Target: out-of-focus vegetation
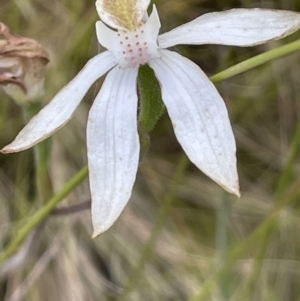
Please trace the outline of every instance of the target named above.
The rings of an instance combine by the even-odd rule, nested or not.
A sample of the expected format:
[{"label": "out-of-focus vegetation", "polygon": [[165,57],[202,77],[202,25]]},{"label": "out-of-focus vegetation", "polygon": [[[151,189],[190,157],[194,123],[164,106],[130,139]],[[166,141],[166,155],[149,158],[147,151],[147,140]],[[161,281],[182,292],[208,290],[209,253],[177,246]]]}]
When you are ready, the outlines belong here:
[{"label": "out-of-focus vegetation", "polygon": [[[91,239],[91,222],[89,210],[82,210],[72,214],[53,214],[32,232],[14,255],[6,260],[0,271],[0,300],[11,301],[42,301],[179,300],[220,300],[291,301],[300,300],[300,161],[299,157],[300,135],[300,53],[295,53],[216,84],[228,108],[237,142],[239,171],[242,195],[241,199],[226,195],[223,190],[190,164],[178,179],[178,164],[184,164],[183,152],[175,138],[167,115],[163,116],[151,135],[151,147],[140,167],[132,198],[121,217],[111,229],[96,239]],[[13,0],[0,0],[0,21],[5,23],[16,33],[36,39],[48,49],[51,58],[46,78],[45,95],[41,101],[43,105],[81,69],[85,62],[99,51],[94,28],[94,24],[98,17],[92,0]],[[16,154],[0,156],[0,246],[2,250],[14,239],[17,230],[47,201],[36,194],[35,165],[34,153],[32,149]],[[95,84],[90,90],[71,121],[52,137],[50,175],[54,191],[59,191],[64,185],[86,162],[85,134],[87,114],[99,85]],[[156,0],[156,4],[162,21],[162,32],[207,12],[240,7],[259,7],[300,11],[300,0],[256,1],[238,0]],[[176,50],[195,61],[208,75],[212,75],[250,57],[299,38],[300,32],[282,40],[251,48],[216,46],[177,46]],[[0,147],[4,146],[12,140],[24,124],[22,109],[0,90]],[[87,179],[58,206],[70,206],[90,199]]]}]

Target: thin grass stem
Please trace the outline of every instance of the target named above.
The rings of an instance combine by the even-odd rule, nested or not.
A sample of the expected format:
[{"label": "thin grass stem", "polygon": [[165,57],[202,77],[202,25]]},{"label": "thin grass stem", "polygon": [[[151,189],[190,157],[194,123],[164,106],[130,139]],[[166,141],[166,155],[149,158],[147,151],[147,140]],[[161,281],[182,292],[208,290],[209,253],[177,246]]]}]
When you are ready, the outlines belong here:
[{"label": "thin grass stem", "polygon": [[[51,138],[49,138],[39,143],[33,147],[35,167],[35,173],[36,191],[37,197],[41,204],[45,203],[45,201],[49,199],[53,194],[53,189],[51,180],[49,172],[50,156],[51,152]],[[41,103],[33,103],[22,108],[23,110],[24,122],[28,123],[30,119],[40,111],[41,107]]]},{"label": "thin grass stem", "polygon": [[295,41],[276,48],[258,55],[246,60],[231,67],[210,77],[211,81],[215,83],[220,82],[239,74],[254,68],[258,66],[273,60],[280,57],[290,54],[300,49],[300,40]]},{"label": "thin grass stem", "polygon": [[16,252],[18,248],[22,243],[29,233],[38,225],[43,221],[56,206],[59,203],[71,192],[85,179],[88,173],[88,166],[84,166],[70,181],[68,181],[65,185],[62,190],[58,193],[52,198],[39,210],[31,217],[27,221],[19,230],[13,240],[5,249],[0,255],[0,265],[2,265],[5,260],[11,255]]},{"label": "thin grass stem", "polygon": [[290,149],[291,149],[290,155],[284,168],[281,174],[278,182],[276,191],[275,195],[275,199],[278,200],[286,190],[291,181],[293,174],[296,161],[298,159],[300,151],[300,124],[299,122],[295,132]]},{"label": "thin grass stem", "polygon": [[[217,210],[217,219],[216,242],[216,246],[219,254],[218,267],[221,268],[225,266],[228,259],[228,246],[229,248],[228,239],[230,219],[231,203],[229,194],[225,191],[222,191],[221,200],[219,207]],[[219,289],[221,296],[222,300],[227,301],[230,299],[229,294],[229,280],[230,278],[229,274],[229,270],[228,270],[222,274],[219,279]]]}]

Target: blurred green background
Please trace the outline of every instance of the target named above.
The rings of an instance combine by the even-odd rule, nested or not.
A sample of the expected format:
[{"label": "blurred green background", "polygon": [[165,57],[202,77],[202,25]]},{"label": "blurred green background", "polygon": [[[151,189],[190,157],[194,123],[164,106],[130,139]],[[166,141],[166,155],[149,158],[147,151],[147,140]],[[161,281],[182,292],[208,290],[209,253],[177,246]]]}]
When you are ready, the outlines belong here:
[{"label": "blurred green background", "polygon": [[[132,197],[123,214],[111,229],[93,241],[90,237],[92,232],[89,209],[72,214],[52,215],[30,235],[14,256],[7,260],[0,270],[0,300],[49,301],[173,300],[218,300],[293,301],[300,300],[300,160],[299,156],[300,140],[300,74],[300,53],[297,52],[216,84],[227,105],[237,143],[239,172],[242,197],[229,196],[191,164],[185,170],[179,180],[173,178],[179,163],[183,161],[183,153],[175,138],[167,113],[163,116],[151,134],[151,146],[140,167]],[[48,49],[51,59],[47,69],[45,96],[40,100],[44,105],[82,68],[86,61],[100,51],[95,35],[94,24],[98,17],[92,0],[0,0],[0,21],[6,23],[15,33],[36,39]],[[35,195],[35,173],[33,149],[19,153],[0,156],[0,246],[2,250],[12,241],[20,224],[27,221],[44,204]],[[86,163],[85,131],[88,112],[101,81],[90,89],[71,121],[52,137],[50,173],[55,193]],[[167,31],[204,13],[240,7],[247,8],[256,7],[300,11],[300,0],[263,1],[211,0],[156,0],[162,24],[161,32]],[[194,61],[210,76],[246,59],[299,38],[299,32],[282,40],[251,48],[216,46],[177,46],[176,50]],[[24,125],[22,109],[0,89],[0,147],[8,144]],[[88,180],[86,180],[59,205],[68,206],[89,200]]]}]

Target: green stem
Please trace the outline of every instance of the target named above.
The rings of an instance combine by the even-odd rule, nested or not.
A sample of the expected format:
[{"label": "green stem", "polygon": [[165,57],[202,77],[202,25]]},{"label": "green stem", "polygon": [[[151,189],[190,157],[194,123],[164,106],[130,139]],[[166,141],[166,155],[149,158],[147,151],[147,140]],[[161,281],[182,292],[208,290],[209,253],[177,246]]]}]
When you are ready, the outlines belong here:
[{"label": "green stem", "polygon": [[[52,182],[49,174],[49,170],[51,149],[51,138],[43,141],[34,146],[33,148],[35,164],[35,175],[36,189],[37,197],[41,204],[44,204],[46,200],[50,198],[53,194]],[[41,107],[40,103],[33,103],[23,108],[23,113],[26,124],[34,116],[40,111]]]},{"label": "green stem", "polygon": [[[221,268],[225,266],[228,259],[228,238],[230,218],[230,213],[231,205],[229,193],[223,191],[222,193],[221,202],[219,207],[217,211],[217,223],[216,240],[216,244],[219,255],[218,267]],[[219,279],[219,285],[220,293],[222,297],[222,300],[226,301],[230,299],[229,296],[229,278],[228,271],[222,275]]]},{"label": "green stem", "polygon": [[266,52],[244,61],[229,68],[215,75],[210,78],[212,82],[216,83],[232,77],[246,71],[270,61],[276,58],[278,58],[294,52],[300,49],[300,40],[298,40],[276,48]]},{"label": "green stem", "polygon": [[125,300],[137,284],[142,277],[142,272],[144,268],[145,264],[151,255],[154,248],[157,240],[160,234],[166,219],[171,209],[180,184],[187,168],[189,164],[188,158],[184,154],[178,163],[177,170],[172,181],[172,185],[169,191],[163,198],[163,204],[161,207],[159,212],[149,240],[145,246],[143,250],[140,258],[135,268],[131,274],[131,276],[122,294],[117,301]]},{"label": "green stem", "polygon": [[0,255],[0,265],[2,265],[5,260],[16,251],[30,232],[46,218],[49,214],[56,206],[59,203],[71,192],[84,180],[88,173],[88,167],[86,166],[80,170],[70,181],[66,183],[63,189],[59,192],[52,198],[39,210],[31,217],[28,219],[27,223],[23,225],[17,233],[14,239],[6,248]]}]

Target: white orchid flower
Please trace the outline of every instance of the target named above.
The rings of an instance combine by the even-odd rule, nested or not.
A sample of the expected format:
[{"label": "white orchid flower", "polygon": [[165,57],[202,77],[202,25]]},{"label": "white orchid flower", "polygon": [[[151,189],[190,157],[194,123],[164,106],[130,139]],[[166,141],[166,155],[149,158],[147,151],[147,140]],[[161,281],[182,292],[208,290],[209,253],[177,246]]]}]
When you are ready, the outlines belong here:
[{"label": "white orchid flower", "polygon": [[239,196],[239,188],[236,164],[236,146],[225,104],[215,87],[197,65],[177,53],[165,49],[180,44],[215,44],[245,46],[252,46],[285,36],[297,30],[300,26],[300,15],[294,12],[259,9],[237,9],[207,14],[159,36],[160,22],[155,5],[148,18],[147,9],[151,0],[97,0],[96,7],[101,20],[96,23],[97,36],[100,44],[107,49],[90,60],[76,77],[55,96],[51,102],[34,117],[30,121],[18,135],[14,141],[3,149],[3,153],[17,152],[28,148],[48,137],[68,122],[80,102],[92,84],[100,77],[108,73],[90,111],[87,126],[87,139],[89,174],[92,203],[92,219],[95,236],[107,230],[119,216],[130,198],[138,167],[139,155],[139,138],[137,128],[137,107],[138,99],[136,89],[139,66],[147,64],[153,69],[161,87],[162,97],[173,124],[176,137],[189,158],[199,169],[229,192]]}]

